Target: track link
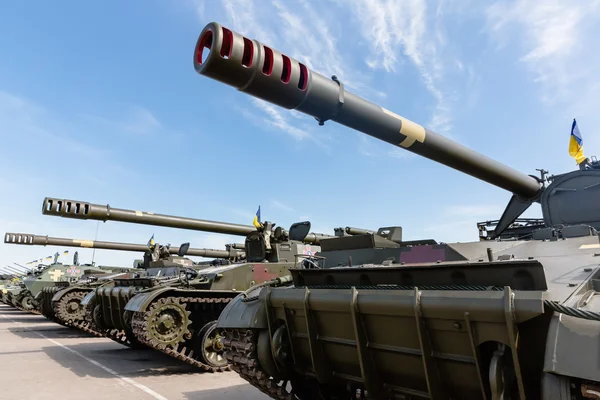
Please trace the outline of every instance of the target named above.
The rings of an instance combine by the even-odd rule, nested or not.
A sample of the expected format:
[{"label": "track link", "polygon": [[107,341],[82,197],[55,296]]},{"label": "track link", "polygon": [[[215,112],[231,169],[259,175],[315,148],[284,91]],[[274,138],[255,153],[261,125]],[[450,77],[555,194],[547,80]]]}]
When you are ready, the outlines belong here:
[{"label": "track link", "polygon": [[226,329],[224,332],[225,337],[222,342],[225,349],[225,358],[229,361],[231,368],[252,385],[272,398],[282,400],[293,400],[297,398],[286,389],[287,380],[280,386],[277,381],[268,375],[260,366],[257,355],[258,330],[244,329]]},{"label": "track link", "polygon": [[90,304],[85,310],[85,317],[81,324],[82,325],[81,329],[91,333],[100,337],[106,337],[122,345],[132,348],[139,348],[139,344],[137,340],[129,335],[124,330],[112,329],[101,329],[94,323],[93,314],[94,304]]},{"label": "track link", "polygon": [[[151,318],[151,309],[143,312],[134,312],[132,319],[132,327],[135,337],[142,343],[149,347],[157,350],[177,359],[199,368],[207,372],[222,372],[231,370],[229,365],[218,367],[211,366],[201,361],[194,355],[193,346],[193,332],[187,332],[185,341],[176,345],[175,347],[169,347],[159,343],[156,339],[152,338],[149,332],[149,325],[152,323]],[[191,319],[201,317],[199,322],[203,325],[211,319],[209,318],[202,318],[203,314],[208,316],[213,315],[219,315],[220,313],[231,300],[230,298],[216,298],[174,297],[167,297],[155,300],[159,302],[167,299],[171,299],[184,306],[186,310],[191,311]]]}]

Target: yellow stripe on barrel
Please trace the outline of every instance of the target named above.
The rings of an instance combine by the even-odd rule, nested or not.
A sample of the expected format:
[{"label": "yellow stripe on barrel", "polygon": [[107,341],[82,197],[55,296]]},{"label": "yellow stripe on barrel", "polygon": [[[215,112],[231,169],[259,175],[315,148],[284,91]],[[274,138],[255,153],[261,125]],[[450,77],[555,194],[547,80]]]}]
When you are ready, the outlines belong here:
[{"label": "yellow stripe on barrel", "polygon": [[426,131],[424,127],[397,114],[382,107],[383,112],[401,121],[400,133],[406,137],[403,141],[399,143],[399,146],[406,148],[409,148],[416,141],[423,143],[426,135]]},{"label": "yellow stripe on barrel", "polygon": [[94,245],[94,241],[90,240],[73,240],[74,245],[75,244],[79,244],[81,248],[82,247],[87,247],[92,248]]}]

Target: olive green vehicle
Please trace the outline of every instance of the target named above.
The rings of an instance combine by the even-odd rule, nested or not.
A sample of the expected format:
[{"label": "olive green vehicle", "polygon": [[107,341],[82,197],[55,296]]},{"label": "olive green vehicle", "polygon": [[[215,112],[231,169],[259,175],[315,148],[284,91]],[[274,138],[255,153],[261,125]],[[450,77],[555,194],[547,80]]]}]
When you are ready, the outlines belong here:
[{"label": "olive green vehicle", "polygon": [[[117,282],[124,279],[147,277],[158,271],[183,265],[192,266],[193,262],[182,255],[210,256],[223,255],[222,251],[207,249],[191,249],[187,243],[179,247],[125,243],[61,238],[23,233],[6,233],[4,242],[8,244],[72,247],[79,247],[123,251],[144,252],[144,260],[134,260],[134,268],[120,268],[106,267],[86,268],[83,275],[75,282],[62,281],[60,285],[43,287],[36,299],[41,306],[42,314],[51,320],[66,326],[74,327],[94,335],[106,337],[126,346],[140,346],[127,326],[117,329],[96,324],[92,318],[86,314],[87,308],[81,304],[84,297],[97,289],[112,286]],[[74,265],[79,266],[75,253]],[[196,263],[195,268],[200,268]]]},{"label": "olive green vehicle", "polygon": [[[18,294],[24,289],[24,285],[22,283],[22,279],[24,278],[24,274],[17,272],[12,272],[11,279],[5,281],[0,287],[0,299],[3,303],[13,307],[19,308],[22,306],[17,302],[12,300],[17,298],[13,296]],[[7,269],[10,274],[11,271]]]},{"label": "olive green vehicle", "polygon": [[[70,218],[83,219],[109,220],[245,236],[244,259],[202,269],[193,274],[179,269],[170,274],[132,279],[118,279],[112,284],[97,289],[82,301],[82,305],[93,309],[93,319],[100,326],[108,328],[127,329],[130,325],[136,338],[142,343],[204,370],[214,372],[228,370],[227,361],[221,357],[220,337],[214,328],[217,318],[228,302],[241,292],[255,285],[270,281],[284,281],[289,278],[289,269],[297,263],[299,255],[312,254],[320,249],[319,244],[321,240],[332,236],[310,233],[310,222],[295,223],[288,231],[266,221],[259,226],[234,224],[173,216],[118,208],[79,201],[45,198],[43,208],[43,214]],[[216,257],[231,258],[237,245],[214,255]]]},{"label": "olive green vehicle", "polygon": [[[291,270],[293,281],[285,287],[262,286],[231,301],[219,317],[217,327],[224,336],[225,356],[239,375],[274,399],[340,399],[361,398],[384,399],[597,399],[600,392],[600,288],[599,250],[600,208],[600,163],[594,159],[579,163],[581,169],[547,178],[526,175],[480,154],[347,91],[335,76],[330,80],[288,56],[212,22],[201,32],[193,55],[196,72],[279,106],[300,111],[317,119],[322,126],[329,119],[507,190],[512,196],[501,218],[495,222],[483,240],[442,245],[444,252],[450,250],[463,258],[457,261],[401,262],[397,257],[380,264],[347,263],[335,268],[315,268],[319,257]],[[543,225],[516,226],[517,218],[534,203],[542,205]],[[502,236],[508,228],[519,239]],[[522,227],[530,230],[529,234],[518,233]],[[420,252],[418,243],[410,252]]]},{"label": "olive green vehicle", "polygon": [[[38,264],[38,265],[24,271],[19,270],[14,267],[7,266],[6,268],[10,268],[17,273],[18,278],[11,285],[6,287],[6,295],[8,303],[19,310],[39,314],[39,308],[27,285],[33,279],[44,271],[49,266],[45,264]],[[59,255],[57,252],[53,258],[55,263],[57,262]]]}]

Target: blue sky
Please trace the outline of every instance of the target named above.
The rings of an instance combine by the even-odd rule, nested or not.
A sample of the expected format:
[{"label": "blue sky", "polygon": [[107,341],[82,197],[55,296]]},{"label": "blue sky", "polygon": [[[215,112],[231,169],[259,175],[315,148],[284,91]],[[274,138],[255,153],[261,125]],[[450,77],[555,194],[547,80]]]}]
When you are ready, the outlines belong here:
[{"label": "blue sky", "polygon": [[[571,120],[577,117],[587,155],[595,155],[600,147],[596,127],[600,125],[597,95],[600,84],[599,29],[600,1],[525,0],[486,2],[471,0],[423,1],[298,0],[148,1],[119,1],[3,2],[0,6],[0,169],[0,230],[93,240],[98,223],[43,216],[40,208],[45,195],[162,213],[249,224],[259,203],[264,218],[286,227],[298,220],[311,219],[315,231],[331,233],[336,226],[378,227],[402,225],[406,239],[434,238],[444,242],[477,240],[476,221],[498,218],[510,196],[504,191],[334,123],[320,127],[310,117],[269,105],[195,73],[191,57],[201,29],[212,20],[291,55],[326,76],[336,74],[349,90],[530,175],[539,167],[558,174],[576,168],[567,151]],[[108,222],[99,224],[98,239],[143,243],[154,233],[157,241],[177,244],[189,240],[193,247],[219,247],[242,239],[199,232]],[[1,245],[0,266],[39,258],[63,249]],[[97,263],[129,265],[137,254],[96,251]],[[81,261],[91,260],[91,251],[80,251]],[[538,206],[526,215],[541,215]]]}]

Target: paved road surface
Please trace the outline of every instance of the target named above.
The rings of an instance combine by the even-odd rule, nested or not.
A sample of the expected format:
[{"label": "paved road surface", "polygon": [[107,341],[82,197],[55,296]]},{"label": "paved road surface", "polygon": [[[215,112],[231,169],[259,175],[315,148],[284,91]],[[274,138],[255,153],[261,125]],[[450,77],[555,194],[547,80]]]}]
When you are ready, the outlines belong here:
[{"label": "paved road surface", "polygon": [[152,350],[132,350],[107,339],[94,337],[77,330],[64,327],[48,321],[43,316],[33,315],[0,303],[0,398],[28,400],[112,399],[168,400],[183,399],[230,399],[265,400],[269,398],[248,384],[232,372],[220,373],[201,373],[191,366]]}]

